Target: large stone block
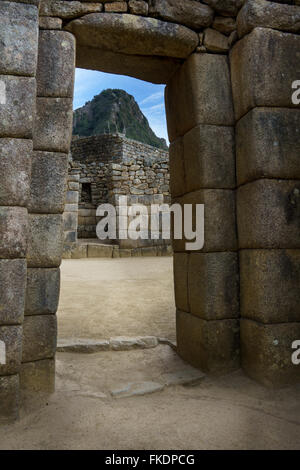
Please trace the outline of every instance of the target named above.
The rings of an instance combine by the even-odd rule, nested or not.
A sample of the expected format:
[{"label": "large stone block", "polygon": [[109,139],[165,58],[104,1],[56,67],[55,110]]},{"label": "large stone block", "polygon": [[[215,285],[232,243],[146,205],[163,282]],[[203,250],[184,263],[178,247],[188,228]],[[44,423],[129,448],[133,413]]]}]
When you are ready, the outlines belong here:
[{"label": "large stone block", "polygon": [[237,192],[237,212],[239,248],[300,248],[300,238],[299,234],[300,220],[300,181],[294,180],[273,180],[265,179],[249,183],[239,188]]},{"label": "large stone block", "polygon": [[67,204],[78,204],[79,200],[79,192],[77,191],[67,191],[66,194],[65,200]]},{"label": "large stone block", "polygon": [[55,359],[45,359],[32,362],[23,363],[21,366],[20,375],[20,387],[21,391],[39,393],[53,393],[55,390]]},{"label": "large stone block", "polygon": [[284,386],[300,382],[299,366],[292,363],[292,355],[295,351],[292,347],[293,342],[300,339],[300,322],[296,323],[285,323],[265,325],[248,319],[241,319],[241,343],[242,365],[245,371],[250,377],[268,387],[277,387]]},{"label": "large stone block", "polygon": [[213,22],[212,28],[217,31],[228,36],[236,30],[236,22],[235,18],[229,17],[220,16],[216,15]]},{"label": "large stone block", "polygon": [[128,6],[129,8],[129,12],[132,14],[143,15],[147,16],[149,8],[148,9],[148,4],[146,1],[142,0],[129,0]]},{"label": "large stone block", "polygon": [[7,75],[0,75],[0,136],[4,137],[31,138],[32,136],[32,130],[35,107],[35,103],[36,87],[34,78],[15,77]]},{"label": "large stone block", "polygon": [[150,16],[158,16],[163,19],[174,23],[178,23],[197,30],[208,26],[212,23],[214,14],[213,10],[208,6],[193,0],[188,0],[184,2],[178,2],[178,0],[150,0],[149,9]]},{"label": "large stone block", "polygon": [[87,1],[83,2],[76,0],[41,0],[40,9],[40,15],[45,16],[52,16],[61,18],[66,20],[71,19],[75,17],[85,15],[92,12],[101,12],[103,8],[102,3],[96,2],[89,2]]},{"label": "large stone block", "polygon": [[107,3],[107,2],[104,4],[105,12],[112,12],[123,13],[127,12],[128,5],[126,1],[122,0],[120,1],[116,1]]},{"label": "large stone block", "polygon": [[19,416],[19,375],[11,375],[4,377],[0,377],[0,424],[3,425],[11,423],[17,420]]},{"label": "large stone block", "polygon": [[277,323],[300,322],[300,250],[241,250],[240,254],[241,310],[241,316],[246,318],[255,320],[262,323]]},{"label": "large stone block", "polygon": [[55,152],[61,152],[68,153],[69,151],[71,139],[73,114],[72,105],[72,99],[66,98],[37,98],[37,111],[34,125],[33,140],[35,150],[43,150]]},{"label": "large stone block", "polygon": [[300,44],[300,36],[264,28],[255,28],[252,32],[240,41],[233,47],[231,55],[231,76],[236,119],[238,119],[251,109],[257,106],[276,107],[288,107],[290,108],[298,106],[292,103],[292,84],[300,75],[300,58],[299,54]]},{"label": "large stone block", "polygon": [[184,26],[151,18],[127,14],[103,13],[93,13],[72,21],[64,28],[75,35],[78,46],[86,46],[128,55],[156,56],[180,58],[186,58],[194,51],[198,44],[198,38],[197,34]]},{"label": "large stone block", "polygon": [[86,244],[76,244],[72,250],[71,254],[71,258],[74,259],[78,259],[87,258],[87,249],[88,245]]},{"label": "large stone block", "polygon": [[200,125],[188,132],[184,137],[184,157],[186,184],[187,193],[188,192],[203,188],[235,188],[236,184],[235,171],[235,145],[234,128],[230,127],[220,126]]},{"label": "large stone block", "polygon": [[212,320],[231,319],[239,317],[239,278],[238,253],[191,253],[190,258],[188,276],[188,282],[190,306],[190,312],[195,315],[206,320]]},{"label": "large stone block", "polygon": [[181,59],[167,57],[144,55],[128,55],[120,53],[100,50],[96,48],[81,46],[76,46],[76,67],[92,70],[100,70],[107,73],[126,75],[149,82],[159,84],[165,84],[181,64]]},{"label": "large stone block", "polygon": [[65,259],[71,259],[72,257],[73,250],[75,249],[76,244],[71,242],[65,242],[63,247],[63,251],[62,258]]},{"label": "large stone block", "polygon": [[65,206],[65,197],[67,181],[68,165],[68,159],[67,154],[61,154],[46,152],[33,152],[32,165],[31,190],[30,198],[29,209],[30,213],[63,213]]},{"label": "large stone block", "polygon": [[226,56],[213,54],[192,54],[189,58],[175,74],[170,79],[166,88],[166,109],[168,121],[168,128],[169,138],[171,142],[184,134],[199,124],[220,125],[225,125],[230,126],[234,124],[234,119],[229,66],[228,61]]},{"label": "large stone block", "polygon": [[63,248],[63,230],[62,215],[29,214],[28,247],[27,259],[28,267],[36,268],[41,267],[57,267],[60,265]]},{"label": "large stone block", "polygon": [[263,178],[267,178],[300,179],[300,167],[299,163],[300,147],[300,109],[274,108],[254,108],[243,117],[238,123],[236,128],[237,179],[239,184],[243,184],[252,180]]},{"label": "large stone block", "polygon": [[72,231],[65,231],[64,234],[64,242],[67,243],[75,243],[77,239],[77,232],[74,230],[70,230]]},{"label": "large stone block", "polygon": [[65,231],[69,231],[73,230],[75,231],[77,230],[78,222],[78,216],[76,212],[64,212],[63,215],[64,229]]},{"label": "large stone block", "polygon": [[61,30],[62,28],[62,19],[58,18],[48,17],[44,17],[40,16],[39,19],[39,29],[42,30]]},{"label": "large stone block", "polygon": [[65,204],[65,212],[76,212],[77,214],[78,210],[78,204]]},{"label": "large stone block", "polygon": [[112,258],[113,254],[113,246],[96,244],[88,244],[87,249],[87,254],[88,258]]},{"label": "large stone block", "polygon": [[26,362],[37,361],[43,359],[50,359],[55,356],[57,336],[57,320],[55,315],[36,315],[34,316],[25,316],[23,326],[23,348],[22,363]]},{"label": "large stone block", "polygon": [[74,75],[75,67],[75,37],[66,31],[55,31],[41,31],[39,37],[39,50],[37,74],[37,94],[41,97],[63,97],[72,98],[73,94]]},{"label": "large stone block", "polygon": [[18,4],[7,1],[1,1],[0,6],[0,21],[1,25],[0,36],[1,51],[0,62],[0,73],[16,75],[30,76],[34,76],[36,68],[38,49],[38,9],[32,5]]},{"label": "large stone block", "polygon": [[30,140],[12,139],[0,139],[0,179],[1,183],[0,188],[0,205],[5,206],[26,206],[28,202],[30,189],[31,160],[32,150],[32,143]]},{"label": "large stone block", "polygon": [[206,28],[204,31],[203,46],[205,47],[206,51],[217,53],[224,53],[228,52],[229,48],[229,41],[228,37],[216,30],[211,28]]},{"label": "large stone block", "polygon": [[28,217],[27,209],[19,207],[0,207],[0,258],[23,258],[26,256]]},{"label": "large stone block", "polygon": [[[237,247],[236,218],[235,197],[235,191],[231,190],[206,189],[189,193],[182,197],[174,200],[175,203],[179,203],[182,207],[182,213],[184,213],[184,204],[190,204],[193,208],[193,228],[195,231],[196,223],[196,204],[204,204],[204,246],[201,251],[207,252],[224,251],[235,251]],[[183,237],[183,240],[173,240],[173,245],[174,251],[181,252],[185,251],[185,244],[189,241]]]},{"label": "large stone block", "polygon": [[7,0],[8,2],[11,1],[16,3],[20,3],[34,5],[38,7],[40,3],[41,0]]},{"label": "large stone block", "polygon": [[246,1],[237,18],[237,31],[240,38],[251,31],[256,27],[272,28],[272,29],[296,33],[300,31],[300,7],[289,4],[284,4],[263,0]]},{"label": "large stone block", "polygon": [[240,368],[239,337],[239,321],[234,319],[211,321],[207,321],[185,312],[177,310],[177,350],[179,355],[190,364],[206,372],[214,374],[224,374]]},{"label": "large stone block", "polygon": [[14,259],[16,260],[0,260],[0,325],[21,324],[23,320],[25,300],[26,276],[26,260],[21,260]]},{"label": "large stone block", "polygon": [[37,268],[39,269],[30,268],[27,272],[27,285],[26,292],[25,315],[30,315],[55,314],[57,310],[60,290],[60,269],[49,269]]},{"label": "large stone block", "polygon": [[181,253],[174,253],[173,259],[174,275],[175,300],[176,306],[179,309],[188,312],[190,311],[189,305],[188,290],[188,280],[189,258],[189,254]]},{"label": "large stone block", "polygon": [[226,17],[229,16],[233,16],[235,17],[242,6],[244,2],[244,0],[205,0],[205,4],[206,3],[212,7],[217,13]]},{"label": "large stone block", "polygon": [[172,197],[180,196],[186,193],[185,173],[184,162],[184,153],[183,140],[184,139],[180,138],[175,141],[171,143],[169,150],[170,177],[170,189]]},{"label": "large stone block", "polygon": [[[2,353],[0,357],[0,376],[16,374],[19,370],[21,362],[22,354],[22,326],[11,326],[0,326],[0,339],[1,351]],[[3,350],[3,342],[5,346]]]}]

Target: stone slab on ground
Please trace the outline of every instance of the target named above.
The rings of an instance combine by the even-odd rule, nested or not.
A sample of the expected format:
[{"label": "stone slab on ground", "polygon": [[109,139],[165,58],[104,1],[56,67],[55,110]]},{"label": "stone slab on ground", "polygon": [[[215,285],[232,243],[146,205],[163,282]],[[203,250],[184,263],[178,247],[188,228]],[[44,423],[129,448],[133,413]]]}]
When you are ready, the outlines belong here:
[{"label": "stone slab on ground", "polygon": [[135,349],[149,349],[154,348],[161,344],[167,345],[176,351],[176,343],[166,338],[158,338],[154,336],[141,336],[139,337],[122,337],[110,338],[110,340],[101,339],[97,340],[86,338],[87,339],[81,338],[59,339],[57,347],[57,352],[64,352],[87,353],[87,354],[110,350],[119,351],[125,351]]},{"label": "stone slab on ground", "polygon": [[156,392],[163,390],[164,386],[160,383],[154,382],[148,381],[150,382],[133,383],[129,383],[124,385],[117,389],[111,390],[111,395],[115,398],[123,398],[128,397],[141,396]]},{"label": "stone slab on ground", "polygon": [[158,344],[158,340],[155,336],[133,337],[127,337],[119,336],[121,337],[111,338],[110,341],[110,346],[112,350],[118,351],[134,349],[146,349],[155,348]]},{"label": "stone slab on ground", "polygon": [[106,351],[110,349],[109,341],[105,340],[81,339],[61,339],[58,341],[57,352],[65,352],[88,353],[94,353],[102,351]]}]

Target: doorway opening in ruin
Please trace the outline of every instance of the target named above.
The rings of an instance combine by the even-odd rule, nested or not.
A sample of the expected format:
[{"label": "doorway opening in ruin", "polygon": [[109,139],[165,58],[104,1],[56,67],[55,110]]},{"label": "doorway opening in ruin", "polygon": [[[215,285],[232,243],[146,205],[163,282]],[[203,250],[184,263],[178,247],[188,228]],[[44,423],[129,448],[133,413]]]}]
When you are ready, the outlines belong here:
[{"label": "doorway opening in ruin", "polygon": [[[173,278],[173,260],[170,240],[137,239],[98,240],[95,229],[101,218],[96,216],[97,206],[109,203],[118,208],[119,196],[126,196],[129,204],[142,204],[147,207],[150,227],[150,205],[171,203],[169,161],[164,99],[164,85],[156,85],[129,77],[77,69],[75,83],[73,135],[69,160],[67,197],[64,215],[65,224],[64,231],[65,242],[64,257],[61,268],[61,289],[58,316],[58,344],[80,340],[87,344],[91,341],[106,340],[117,337],[137,338],[142,337],[151,342],[164,338],[175,342],[175,308]],[[71,226],[69,217],[73,213]]]}]

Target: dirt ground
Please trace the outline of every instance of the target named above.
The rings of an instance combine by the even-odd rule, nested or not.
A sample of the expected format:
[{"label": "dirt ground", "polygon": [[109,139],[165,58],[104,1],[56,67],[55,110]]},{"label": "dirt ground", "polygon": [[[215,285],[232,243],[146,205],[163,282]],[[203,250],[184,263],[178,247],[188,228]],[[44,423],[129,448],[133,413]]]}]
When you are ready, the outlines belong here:
[{"label": "dirt ground", "polygon": [[167,387],[162,391],[147,395],[115,399],[109,393],[110,389],[130,381],[157,380],[166,372],[185,365],[169,346],[160,346],[154,349],[116,352],[111,351],[88,355],[64,353],[58,354],[57,375],[57,392],[48,399],[28,401],[19,422],[0,429],[0,449],[126,449],[131,450],[152,449],[296,449],[300,449],[300,387],[275,391],[266,390],[238,372],[222,378],[207,378],[198,385]]},{"label": "dirt ground", "polygon": [[[0,428],[0,449],[89,449],[150,450],[173,449],[177,450],[212,449],[300,449],[300,387],[287,388],[276,391],[267,390],[246,377],[241,371],[219,378],[205,378],[193,386],[174,385],[170,386],[162,385],[159,391],[141,396],[114,398],[112,391],[122,389],[129,384],[152,383],[166,384],[164,377],[192,369],[168,346],[160,345],[153,349],[122,351],[105,351],[94,354],[57,353],[56,392],[50,397],[33,396],[25,399],[19,422]],[[156,335],[175,339],[174,305],[171,258],[97,260],[78,260],[64,261],[62,268],[62,292],[59,310],[59,337],[64,338],[87,338],[106,339],[112,336]]]},{"label": "dirt ground", "polygon": [[138,258],[64,260],[61,267],[62,284],[58,314],[58,333],[60,338],[77,338],[108,339],[114,336],[137,336],[149,335],[166,337],[171,340],[175,340],[175,306],[173,284],[172,257],[144,257]]}]

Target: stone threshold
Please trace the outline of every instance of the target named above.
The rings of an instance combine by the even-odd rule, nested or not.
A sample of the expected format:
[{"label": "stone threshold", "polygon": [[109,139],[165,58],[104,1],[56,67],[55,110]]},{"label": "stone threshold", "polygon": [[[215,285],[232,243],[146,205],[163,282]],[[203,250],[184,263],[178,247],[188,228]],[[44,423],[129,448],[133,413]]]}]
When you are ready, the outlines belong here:
[{"label": "stone threshold", "polygon": [[144,336],[130,337],[120,336],[104,340],[106,339],[99,340],[79,338],[71,339],[58,339],[57,352],[66,352],[90,354],[106,351],[125,351],[139,349],[149,349],[154,348],[161,344],[167,345],[176,351],[177,346],[176,343],[166,338],[162,338],[154,336]]},{"label": "stone threshold", "polygon": [[[118,399],[143,396],[163,391],[165,388],[173,386],[195,386],[202,382],[206,377],[203,372],[187,364],[182,364],[182,366],[178,367],[171,371],[160,374],[154,380],[134,381],[121,383],[115,387],[109,388],[107,392],[100,391],[82,390],[77,391],[77,395],[98,399],[105,399],[109,398]],[[176,353],[176,344],[167,338],[162,338],[154,336],[140,336],[136,337],[117,337],[106,340],[78,339],[62,339],[58,341],[57,352],[80,353],[97,353],[103,351],[127,351],[139,349],[153,349],[160,345],[169,345]]]},{"label": "stone threshold", "polygon": [[131,257],[172,256],[173,253],[171,245],[162,245],[127,249],[121,248],[117,245],[113,245],[101,243],[98,241],[94,240],[90,242],[84,242],[78,241],[76,245],[73,247],[66,249],[63,256],[64,259],[73,259],[96,258],[116,258]]}]

